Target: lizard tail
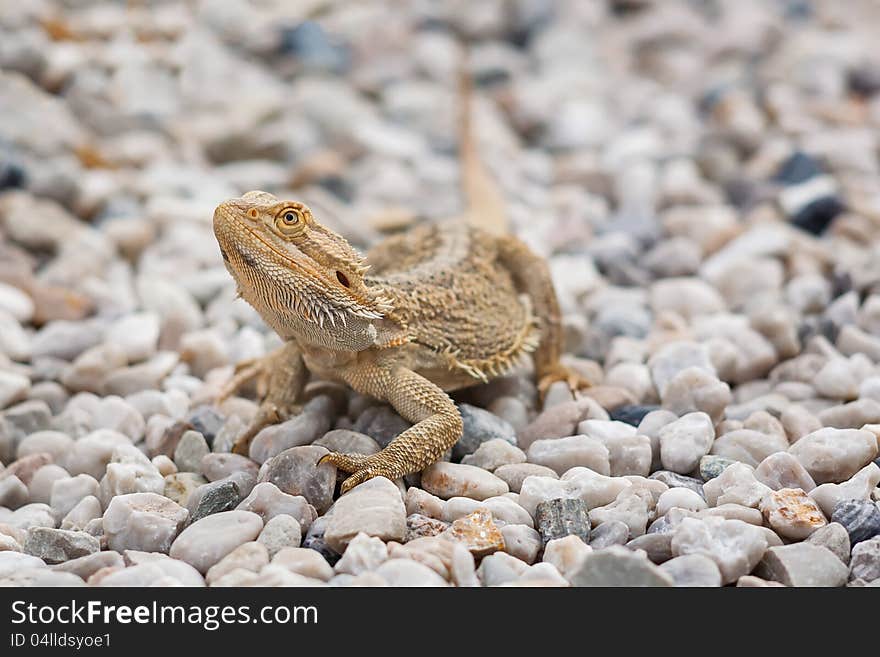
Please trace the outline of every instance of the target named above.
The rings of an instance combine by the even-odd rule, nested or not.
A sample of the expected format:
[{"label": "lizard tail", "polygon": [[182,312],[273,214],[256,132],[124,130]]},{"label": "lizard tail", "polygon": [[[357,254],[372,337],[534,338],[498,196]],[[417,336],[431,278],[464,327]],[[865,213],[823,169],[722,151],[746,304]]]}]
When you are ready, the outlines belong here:
[{"label": "lizard tail", "polygon": [[474,101],[471,80],[464,62],[460,68],[459,80],[460,116],[459,120],[460,160],[462,188],[466,203],[465,217],[469,224],[496,235],[505,235],[509,233],[506,207],[500,187],[480,157],[479,150],[473,127],[473,109]]}]

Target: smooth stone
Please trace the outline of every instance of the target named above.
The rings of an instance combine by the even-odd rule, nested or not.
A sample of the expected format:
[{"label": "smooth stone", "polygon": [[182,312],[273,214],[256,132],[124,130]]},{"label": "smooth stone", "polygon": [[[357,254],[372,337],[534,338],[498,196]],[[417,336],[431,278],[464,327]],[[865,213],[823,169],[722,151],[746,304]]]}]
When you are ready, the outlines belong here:
[{"label": "smooth stone", "polygon": [[306,548],[294,548],[288,547],[282,549],[272,557],[271,563],[285,568],[294,573],[307,577],[324,581],[331,579],[334,575],[334,571],[321,554],[314,550]]},{"label": "smooth stone", "polygon": [[675,587],[719,587],[722,583],[721,574],[715,562],[710,558],[702,554],[695,553],[679,556],[671,559],[660,565],[660,569],[668,574],[673,580]]},{"label": "smooth stone", "polygon": [[837,522],[831,522],[826,525],[818,529],[807,538],[806,542],[824,547],[828,549],[838,557],[843,563],[848,565],[850,562],[851,546],[849,536],[845,527]]},{"label": "smooth stone", "polygon": [[474,466],[444,462],[438,462],[422,471],[421,484],[422,488],[432,494],[444,499],[448,499],[456,496],[468,497],[477,500],[482,500],[506,493],[510,490],[504,481],[490,472]]},{"label": "smooth stone", "polygon": [[179,471],[184,472],[201,472],[202,458],[209,455],[210,449],[205,439],[202,434],[196,431],[186,431],[182,436],[175,449],[173,459]]},{"label": "smooth stone", "polygon": [[545,546],[549,541],[571,535],[576,535],[586,543],[590,540],[590,534],[591,526],[589,510],[585,502],[580,499],[572,499],[558,498],[538,503],[536,508],[535,517],[535,523],[540,534],[542,542]]},{"label": "smooth stone", "polygon": [[185,528],[176,538],[170,548],[169,555],[190,564],[203,574],[239,545],[256,539],[263,527],[263,520],[256,514],[239,510],[218,513],[201,519]]},{"label": "smooth stone", "polygon": [[757,571],[758,576],[769,580],[778,581],[787,586],[804,587],[839,587],[845,584],[850,570],[827,548],[809,543],[803,542],[769,548],[763,558]]},{"label": "smooth stone", "polygon": [[803,465],[817,484],[830,483],[839,483],[848,479],[876,457],[878,450],[878,439],[871,431],[852,429],[838,429],[827,427],[803,437],[787,450]]},{"label": "smooth stone", "polygon": [[647,414],[657,410],[659,407],[655,405],[625,405],[613,409],[610,413],[611,420],[625,423],[637,428]]},{"label": "smooth stone", "polygon": [[528,463],[513,464],[501,465],[493,471],[495,475],[507,483],[511,492],[520,493],[523,483],[527,477],[534,476],[553,478],[558,479],[559,475],[552,469],[541,465]]},{"label": "smooth stone", "polygon": [[880,483],[880,468],[875,461],[860,470],[847,481],[840,484],[826,483],[812,489],[809,494],[817,503],[827,517],[832,514],[837,503],[843,500],[869,500],[873,492]]},{"label": "smooth stone", "polygon": [[345,573],[353,575],[357,575],[375,570],[388,559],[388,549],[385,543],[379,538],[360,532],[352,539],[346,547],[341,558],[332,569],[338,574]]},{"label": "smooth stone", "polygon": [[28,377],[18,373],[0,370],[0,410],[6,407],[26,399],[31,387],[31,382]]},{"label": "smooth stone", "polygon": [[176,503],[186,507],[194,492],[201,486],[207,483],[203,477],[195,473],[174,473],[164,477],[165,484],[162,494]]},{"label": "smooth stone", "polygon": [[213,585],[224,576],[237,569],[242,569],[252,572],[257,573],[269,563],[270,558],[266,546],[259,542],[251,541],[240,544],[207,570],[204,581],[209,585]]},{"label": "smooth stone", "polygon": [[305,497],[321,515],[333,504],[333,495],[336,483],[336,467],[329,463],[317,463],[323,456],[329,453],[324,447],[314,446],[301,446],[288,449],[266,461],[257,481],[273,483],[282,491],[291,495]]},{"label": "smooth stone", "polygon": [[297,520],[291,516],[284,514],[279,514],[268,521],[256,540],[267,548],[270,559],[282,549],[289,547],[299,547],[302,539],[302,530]]},{"label": "smooth stone", "polygon": [[379,452],[381,448],[377,442],[368,435],[345,429],[336,429],[328,432],[319,439],[314,442],[313,445],[324,447],[329,451],[341,453],[353,453],[367,455],[371,455]]},{"label": "smooth stone", "polygon": [[546,439],[561,438],[573,435],[579,422],[585,419],[590,412],[591,405],[589,400],[576,400],[574,401],[561,403],[545,410],[540,414],[527,426],[517,433],[517,443],[519,447],[527,452],[532,443],[540,439]]},{"label": "smooth stone", "polygon": [[577,435],[561,438],[535,440],[527,450],[528,462],[546,466],[554,470],[557,474],[561,475],[568,470],[576,466],[586,467],[606,476],[610,474],[610,455],[608,449],[599,438],[582,435]]},{"label": "smooth stone", "polygon": [[314,412],[304,412],[280,424],[267,426],[256,435],[250,445],[249,454],[250,458],[260,465],[288,449],[309,445],[327,433],[330,428],[330,419],[325,415]]},{"label": "smooth stone", "polygon": [[58,518],[62,518],[74,508],[78,502],[86,496],[99,496],[99,484],[94,478],[86,474],[81,474],[74,477],[57,480],[53,485],[50,500],[50,505]]},{"label": "smooth stone", "polygon": [[118,432],[107,429],[100,429],[76,440],[63,465],[72,476],[86,474],[98,480],[102,478],[112,458],[114,450],[119,446],[130,446],[131,442],[128,437]]},{"label": "smooth stone", "polygon": [[29,492],[27,487],[16,475],[9,475],[4,472],[0,478],[0,507],[5,507],[9,509],[16,509],[28,503],[29,499]]},{"label": "smooth stone", "polygon": [[22,506],[14,512],[4,521],[11,526],[23,530],[27,530],[32,527],[48,527],[52,528],[56,527],[56,520],[53,511],[48,505],[40,503],[33,503]]},{"label": "smooth stone", "polygon": [[853,546],[860,542],[880,534],[880,509],[877,504],[872,501],[856,500],[842,500],[835,505],[830,521],[843,525],[849,535],[850,541]]},{"label": "smooth stone", "polygon": [[62,587],[66,588],[84,586],[85,584],[81,578],[73,573],[57,572],[43,568],[23,568],[5,576],[0,576],[0,587],[11,587],[15,588],[30,587],[46,588],[51,587]]},{"label": "smooth stone", "polygon": [[774,490],[779,490],[783,488],[799,488],[808,493],[814,489],[816,485],[811,476],[796,458],[788,452],[778,452],[767,457],[757,466],[754,473],[757,480]]},{"label": "smooth stone", "polygon": [[488,411],[468,404],[460,403],[458,407],[463,421],[463,432],[461,437],[452,448],[452,459],[460,460],[467,455],[474,453],[482,444],[490,440],[502,440],[516,447],[516,431],[508,422]]},{"label": "smooth stone", "polygon": [[699,511],[708,507],[705,499],[695,492],[687,488],[679,487],[677,488],[670,488],[661,494],[655,509],[655,513],[657,517],[664,516],[671,508],[675,507],[695,511]]},{"label": "smooth stone", "polygon": [[284,514],[294,517],[299,523],[304,533],[308,530],[313,521],[317,518],[317,514],[313,506],[302,496],[295,496],[285,493],[272,483],[266,482],[256,484],[251,492],[238,506],[238,510],[254,512],[267,522],[277,515]]},{"label": "smooth stone", "polygon": [[402,432],[409,428],[411,424],[398,415],[393,409],[384,405],[375,405],[367,408],[359,415],[352,429],[357,432],[365,434],[372,438],[383,448]]},{"label": "smooth stone", "polygon": [[151,462],[135,447],[128,445],[119,447],[113,452],[112,462],[107,465],[106,472],[100,483],[99,496],[103,504],[107,504],[115,496],[131,493],[142,492],[151,492],[159,494],[163,494],[165,490],[165,479]]},{"label": "smooth stone", "polygon": [[187,522],[189,515],[185,508],[158,494],[146,492],[122,495],[112,498],[103,516],[103,532],[109,548],[116,551],[133,550],[167,553],[178,534]]},{"label": "smooth stone", "polygon": [[780,536],[793,540],[803,540],[815,531],[828,523],[825,517],[814,501],[800,488],[783,488],[769,493],[760,504],[760,509],[764,516],[766,523]]},{"label": "smooth stone", "polygon": [[582,540],[573,534],[562,538],[552,540],[545,545],[543,555],[543,562],[553,565],[566,580],[571,581],[571,577],[581,568],[583,561],[593,549]]},{"label": "smooth stone", "polygon": [[521,524],[507,524],[500,528],[505,546],[505,551],[515,557],[529,564],[534,563],[544,543],[541,534],[530,526]]},{"label": "smooth stone", "polygon": [[603,523],[592,529],[589,539],[589,544],[591,548],[598,550],[614,545],[625,545],[629,539],[630,528],[623,522],[618,520],[611,520]]},{"label": "smooth stone", "polygon": [[772,454],[783,452],[789,449],[789,444],[784,435],[768,434],[748,429],[739,429],[725,433],[716,439],[711,450],[713,454],[726,457],[746,464],[755,467]]},{"label": "smooth stone", "polygon": [[404,500],[407,514],[419,514],[430,518],[439,519],[443,519],[446,503],[447,502],[419,488],[411,487],[407,489]]},{"label": "smooth stone", "polygon": [[740,576],[749,574],[760,561],[767,547],[767,541],[761,529],[741,521],[712,517],[700,519],[686,517],[682,519],[672,538],[672,553],[675,557],[690,554],[702,554],[713,560],[721,571],[723,585],[735,582]]},{"label": "smooth stone", "polygon": [[259,468],[255,462],[244,456],[231,453],[208,453],[203,456],[198,471],[209,481],[215,481],[223,479],[236,472],[245,472],[257,477]]},{"label": "smooth stone", "polygon": [[610,474],[614,476],[635,475],[648,476],[653,458],[651,441],[649,437],[637,434],[636,430],[631,426],[622,422],[597,420],[585,420],[578,425],[578,432],[593,438],[598,438],[605,446],[609,452]]},{"label": "smooth stone", "polygon": [[725,408],[730,404],[732,397],[729,385],[719,379],[712,373],[701,367],[691,367],[678,372],[666,385],[661,396],[663,409],[669,410],[679,416],[684,416],[693,412],[704,412],[709,416],[713,424],[719,422],[723,417]]},{"label": "smooth stone", "polygon": [[100,551],[100,540],[84,532],[64,530],[45,527],[31,527],[28,531],[22,550],[27,554],[38,557],[49,564],[56,564]]},{"label": "smooth stone", "polygon": [[120,552],[110,551],[106,551],[96,552],[51,566],[53,571],[72,573],[84,580],[86,580],[94,573],[104,568],[122,568],[125,566],[123,558]]},{"label": "smooth stone", "polygon": [[708,348],[704,345],[693,342],[677,341],[666,344],[652,355],[648,363],[655,386],[662,399],[667,386],[680,372],[693,368],[700,368],[714,377],[716,373],[709,357]]},{"label": "smooth stone", "polygon": [[38,469],[34,474],[28,487],[29,499],[31,503],[39,503],[48,504],[51,499],[51,490],[56,480],[69,478],[69,474],[63,467],[53,464],[47,464]]},{"label": "smooth stone", "polygon": [[51,455],[51,462],[61,463],[74,445],[73,439],[65,433],[51,430],[33,432],[24,438],[18,443],[17,456],[20,459],[33,454],[46,453]]},{"label": "smooth stone", "polygon": [[611,546],[602,550],[592,551],[584,557],[580,567],[570,578],[571,586],[584,587],[601,587],[605,586],[624,587],[658,587],[672,586],[674,583],[671,577],[654,564],[643,554],[636,553],[620,546]]},{"label": "smooth stone", "polygon": [[483,558],[477,571],[478,576],[483,585],[487,587],[498,586],[514,581],[527,572],[529,565],[522,561],[504,552],[496,552]]},{"label": "smooth stone", "polygon": [[447,522],[452,522],[471,513],[479,508],[485,508],[491,512],[494,520],[501,526],[505,524],[525,524],[529,526],[534,526],[532,517],[518,502],[503,496],[498,496],[479,501],[470,498],[458,497],[450,498],[445,504],[442,515],[442,519]]},{"label": "smooth stone", "polygon": [[857,429],[866,424],[873,424],[880,423],[880,401],[868,398],[863,398],[852,402],[823,409],[818,414],[818,420],[827,427],[833,427],[841,429]]},{"label": "smooth stone", "polygon": [[406,528],[406,512],[400,491],[394,483],[383,477],[377,477],[360,484],[338,499],[331,509],[331,514],[326,527],[324,538],[329,546],[338,553],[343,553],[349,542],[359,533],[363,532],[371,536],[375,536],[385,541],[392,540],[400,542],[404,539]]},{"label": "smooth stone", "polygon": [[475,466],[491,472],[504,465],[521,464],[526,462],[527,458],[526,454],[516,446],[502,439],[491,439],[480,444],[473,453],[467,455],[461,460],[462,464]]},{"label": "smooth stone", "polygon": [[444,587],[448,585],[446,581],[430,568],[410,559],[389,559],[373,572],[387,582],[388,586],[397,587]]},{"label": "smooth stone", "polygon": [[627,548],[634,551],[639,550],[643,551],[652,562],[659,565],[672,558],[671,545],[672,534],[667,532],[655,532],[636,537],[626,543]]}]

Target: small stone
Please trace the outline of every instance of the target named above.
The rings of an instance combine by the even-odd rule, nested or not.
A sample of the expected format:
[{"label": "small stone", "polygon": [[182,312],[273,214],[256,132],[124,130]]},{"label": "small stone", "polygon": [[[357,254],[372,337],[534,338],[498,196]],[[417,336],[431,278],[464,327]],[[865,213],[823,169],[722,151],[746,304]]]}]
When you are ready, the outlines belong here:
[{"label": "small stone", "polygon": [[122,555],[120,553],[112,551],[103,551],[89,554],[55,565],[51,568],[55,571],[72,573],[85,580],[100,569],[107,568],[116,569],[125,567]]},{"label": "small stone", "polygon": [[672,536],[672,532],[653,532],[636,537],[626,543],[626,547],[631,550],[640,550],[647,554],[648,558],[654,563],[659,565],[672,558],[671,544]]},{"label": "small stone", "polygon": [[825,483],[808,492],[827,516],[832,514],[837,503],[843,500],[870,500],[873,492],[880,483],[880,468],[875,461],[860,470],[847,481],[840,484]]},{"label": "small stone", "polygon": [[288,547],[280,550],[272,559],[271,563],[286,568],[292,572],[307,577],[326,581],[332,578],[334,574],[333,568],[327,562],[317,551],[306,548],[292,548]]},{"label": "small stone", "polygon": [[201,485],[193,491],[187,501],[187,506],[190,516],[190,522],[193,523],[208,516],[222,512],[227,512],[237,508],[242,499],[241,491],[238,483],[230,479],[225,479]]},{"label": "small stone", "polygon": [[828,483],[837,483],[847,480],[877,456],[878,442],[876,436],[871,431],[851,429],[838,429],[827,427],[803,437],[787,450],[803,465],[817,484]]},{"label": "small stone", "polygon": [[544,546],[550,541],[570,535],[576,535],[586,543],[590,540],[590,533],[591,527],[589,511],[585,502],[580,499],[566,499],[560,498],[539,503],[536,508],[535,521]]},{"label": "small stone", "polygon": [[563,538],[552,540],[544,546],[543,562],[552,564],[565,579],[570,581],[572,576],[580,569],[586,557],[593,549],[575,535],[570,535]]},{"label": "small stone", "polygon": [[206,483],[205,479],[200,475],[193,473],[175,473],[164,477],[164,484],[163,495],[169,499],[182,506],[186,507],[194,491]]},{"label": "small stone", "polygon": [[58,518],[63,518],[82,499],[87,496],[99,496],[99,484],[93,477],[84,474],[69,478],[57,480],[53,485],[50,501],[50,505]]},{"label": "small stone", "polygon": [[329,463],[317,463],[328,452],[326,448],[315,446],[298,446],[286,450],[267,460],[257,481],[272,483],[285,493],[296,496],[304,496],[321,515],[333,504],[333,497],[336,481],[336,467]]},{"label": "small stone", "polygon": [[30,379],[24,375],[3,370],[0,370],[0,410],[6,407],[26,399],[31,386]]},{"label": "small stone", "polygon": [[767,523],[780,536],[794,540],[803,540],[815,531],[827,524],[825,517],[814,501],[810,498],[799,488],[784,488],[772,492],[765,497],[760,504],[760,508]]},{"label": "small stone", "polygon": [[446,581],[430,568],[410,559],[389,559],[373,572],[387,582],[388,586],[397,587],[442,587],[447,586]]},{"label": "small stone", "polygon": [[841,500],[834,508],[831,518],[832,522],[841,524],[846,530],[853,546],[860,542],[880,534],[880,509],[873,501],[855,500]]},{"label": "small stone", "polygon": [[477,500],[482,500],[509,492],[506,483],[497,476],[480,468],[474,466],[444,462],[438,462],[422,471],[421,485],[426,491],[444,499],[456,496],[468,497]]},{"label": "small stone", "polygon": [[419,488],[414,487],[410,487],[405,494],[405,502],[407,514],[420,514],[432,518],[442,518],[444,514],[445,501]]},{"label": "small stone", "polygon": [[190,430],[185,432],[181,437],[174,451],[174,461],[179,471],[184,472],[200,472],[203,457],[209,454],[209,447],[204,437],[199,432]]},{"label": "small stone", "polygon": [[113,498],[104,513],[103,520],[103,532],[109,548],[116,551],[135,550],[167,553],[172,543],[188,519],[187,510],[163,496],[148,492],[122,495]]},{"label": "small stone", "polygon": [[334,567],[334,572],[356,575],[375,570],[388,559],[388,550],[384,542],[380,539],[360,532],[350,541],[341,558]]},{"label": "small stone", "polygon": [[722,575],[722,584],[735,582],[739,577],[750,573],[761,559],[767,547],[767,541],[761,529],[740,521],[713,517],[708,517],[701,519],[683,518],[673,536],[671,545],[673,556],[692,554],[701,554],[713,559]]},{"label": "small stone", "polygon": [[687,415],[663,427],[659,432],[661,459],[664,468],[680,474],[686,474],[696,469],[699,464],[701,458],[709,452],[715,438],[715,433],[711,418],[704,412],[694,412]]},{"label": "small stone", "polygon": [[262,519],[258,515],[245,511],[235,510],[223,512],[208,516],[190,525],[180,533],[174,541],[169,552],[170,556],[190,564],[203,574],[239,545],[256,539],[263,527]]},{"label": "small stone", "polygon": [[852,551],[850,563],[850,580],[861,579],[871,582],[880,578],[880,537],[876,536],[874,538],[862,541],[855,546]]},{"label": "small stone", "polygon": [[522,561],[504,552],[497,552],[483,558],[477,571],[478,576],[484,586],[499,586],[517,579],[527,572],[529,565]]},{"label": "small stone", "polygon": [[532,476],[546,477],[556,479],[560,476],[552,469],[542,465],[527,463],[500,465],[493,473],[508,484],[510,492],[519,493],[526,478]]},{"label": "small stone", "polygon": [[774,490],[779,490],[783,488],[798,488],[808,493],[816,487],[815,483],[806,470],[794,456],[786,452],[779,452],[766,457],[757,467],[754,474],[757,480]]},{"label": "small stone", "polygon": [[629,539],[630,529],[626,524],[618,520],[610,520],[599,525],[591,531],[589,542],[590,547],[597,550],[605,548],[614,545],[625,545]]},{"label": "small stone", "polygon": [[68,472],[60,466],[53,464],[47,464],[38,469],[34,474],[28,487],[29,496],[30,502],[48,504],[51,498],[51,491],[55,481],[68,478],[69,476]]},{"label": "small stone", "polygon": [[271,559],[281,549],[289,547],[299,547],[302,539],[302,530],[297,520],[291,516],[284,514],[280,514],[268,521],[256,540],[265,546]]},{"label": "small stone", "polygon": [[472,513],[453,522],[451,527],[442,535],[448,539],[463,544],[477,559],[500,550],[504,550],[505,546],[503,535],[496,525],[491,512],[484,508],[480,508]]},{"label": "small stone", "polygon": [[213,585],[222,577],[237,569],[241,569],[257,573],[269,563],[269,555],[266,548],[262,543],[251,541],[240,544],[207,570],[204,578],[208,585]]},{"label": "small stone", "polygon": [[834,427],[840,429],[857,429],[866,424],[873,424],[880,423],[880,401],[864,398],[849,403],[827,408],[818,413],[818,420],[827,427]]},{"label": "small stone", "polygon": [[726,468],[720,476],[705,483],[703,489],[706,499],[710,506],[715,506],[731,503],[753,508],[757,508],[766,495],[773,491],[755,478],[753,469],[742,463],[737,463]]},{"label": "small stone", "polygon": [[114,450],[119,446],[126,445],[132,445],[130,439],[121,433],[107,429],[99,429],[75,441],[72,450],[68,455],[64,466],[72,476],[86,474],[98,480],[102,478],[112,458]]},{"label": "small stone", "polygon": [[705,499],[703,482],[695,478],[686,476],[670,471],[661,470],[655,472],[650,475],[649,479],[660,481],[670,488],[675,488],[682,487],[693,491]]},{"label": "small stone", "polygon": [[259,469],[256,463],[244,456],[231,453],[208,453],[202,458],[199,470],[204,477],[209,481],[216,481],[227,477],[236,472],[243,472],[248,473],[256,479]]},{"label": "small stone", "polygon": [[561,438],[536,440],[529,447],[527,453],[529,462],[543,465],[552,469],[559,475],[574,467],[586,467],[606,476],[610,474],[610,458],[609,451],[599,438],[582,435],[577,435]]},{"label": "small stone", "polygon": [[353,430],[367,435],[372,438],[383,448],[402,432],[409,428],[411,424],[398,415],[393,409],[384,405],[375,405],[367,408],[359,415],[353,426]]},{"label": "small stone", "polygon": [[460,460],[465,456],[473,453],[484,443],[491,440],[501,440],[516,447],[516,437],[514,428],[506,421],[490,412],[468,404],[459,404],[458,406],[463,422],[463,434],[453,447],[453,459]]},{"label": "small stone", "polygon": [[525,453],[517,447],[502,439],[491,439],[480,444],[474,452],[465,456],[462,460],[462,464],[475,466],[493,472],[500,466],[525,463],[527,458]]},{"label": "small stone", "polygon": [[100,551],[100,540],[84,532],[49,528],[45,527],[30,527],[22,550],[27,554],[38,557],[47,563],[54,564],[63,562]]},{"label": "small stone", "polygon": [[250,458],[259,464],[263,464],[288,449],[309,445],[327,433],[330,428],[330,420],[326,415],[315,412],[308,412],[304,412],[282,423],[265,427],[256,435],[251,443],[249,453]]},{"label": "small stone", "polygon": [[851,546],[849,536],[844,526],[838,523],[831,522],[812,533],[806,541],[809,543],[827,548],[839,558],[843,563],[848,565],[850,561]]},{"label": "small stone", "polygon": [[718,567],[712,559],[702,554],[694,553],[673,558],[660,565],[660,569],[669,575],[673,580],[675,587],[721,587],[721,574]]},{"label": "small stone", "polygon": [[115,496],[138,492],[153,492],[159,494],[165,493],[165,480],[154,466],[141,451],[131,445],[123,445],[116,448],[106,469],[106,473],[101,480],[99,490],[99,497],[105,506]]},{"label": "small stone", "polygon": [[666,384],[661,397],[663,408],[681,416],[695,412],[704,412],[709,416],[714,425],[722,419],[725,409],[730,403],[732,398],[730,388],[728,384],[720,380],[712,373],[701,367],[691,367],[680,371]]},{"label": "small stone", "polygon": [[645,556],[619,546],[611,546],[599,551],[593,551],[585,556],[580,567],[570,578],[572,586],[607,587],[661,587],[674,585],[672,578],[655,565]]},{"label": "small stone", "polygon": [[414,513],[407,516],[406,522],[407,524],[404,542],[408,543],[413,540],[424,537],[437,536],[441,534],[449,528],[450,524],[442,520],[422,515],[417,513]]},{"label": "small stone", "polygon": [[534,529],[528,525],[516,524],[507,524],[500,528],[505,546],[505,551],[515,557],[525,562],[530,564],[534,563],[544,543],[540,534]]},{"label": "small stone", "polygon": [[628,526],[630,539],[640,536],[645,533],[648,521],[648,503],[643,495],[631,489],[624,489],[612,503],[591,509],[589,514],[592,525],[599,525],[608,521],[619,520]]},{"label": "small stone", "polygon": [[88,496],[80,500],[74,508],[63,517],[60,526],[61,529],[74,530],[84,530],[90,521],[102,518],[102,507],[100,502],[95,496]]},{"label": "small stone", "polygon": [[789,444],[784,435],[763,433],[749,429],[739,429],[724,433],[715,440],[712,449],[713,454],[726,457],[746,464],[755,467],[769,456],[779,452],[784,452],[789,448]]},{"label": "small stone", "polygon": [[589,401],[582,400],[560,403],[545,410],[533,420],[530,424],[517,434],[517,443],[520,448],[526,451],[535,440],[542,439],[562,438],[573,435],[579,422],[583,420],[588,413],[590,408]]},{"label": "small stone", "polygon": [[787,545],[771,547],[766,552],[756,573],[761,577],[780,582],[787,586],[804,587],[836,587],[845,585],[848,575],[848,568],[828,549],[814,544],[804,542]]},{"label": "small stone", "polygon": [[277,515],[284,514],[294,517],[299,523],[303,531],[307,531],[317,516],[315,509],[304,497],[290,495],[283,492],[272,483],[264,482],[256,485],[251,492],[238,506],[238,510],[254,512],[267,522]]},{"label": "small stone", "polygon": [[678,487],[676,488],[670,488],[661,494],[656,506],[655,513],[657,517],[664,516],[672,507],[696,511],[708,508],[704,498],[689,488]]},{"label": "small stone", "polygon": [[9,509],[16,509],[25,504],[29,501],[29,492],[27,487],[17,476],[8,474],[4,472],[2,477],[0,477],[0,507],[5,507]]},{"label": "small stone", "polygon": [[405,536],[406,526],[406,511],[399,490],[395,484],[383,477],[376,477],[357,486],[336,501],[332,508],[324,536],[328,545],[338,553],[343,553],[349,542],[359,533],[363,532],[371,536],[375,536],[385,541],[392,540],[401,542]]},{"label": "small stone", "polygon": [[329,451],[341,453],[353,453],[367,455],[371,455],[379,452],[381,448],[377,442],[369,436],[361,433],[344,429],[336,429],[328,432],[322,437],[314,442],[313,445],[324,447]]}]

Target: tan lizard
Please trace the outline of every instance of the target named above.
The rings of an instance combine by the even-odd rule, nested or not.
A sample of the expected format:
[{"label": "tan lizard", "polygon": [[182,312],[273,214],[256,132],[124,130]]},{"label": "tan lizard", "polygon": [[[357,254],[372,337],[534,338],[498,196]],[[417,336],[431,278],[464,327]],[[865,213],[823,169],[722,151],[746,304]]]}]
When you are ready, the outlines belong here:
[{"label": "tan lizard", "polygon": [[262,427],[290,416],[311,373],[323,379],[342,381],[358,392],[389,402],[412,425],[376,455],[330,453],[322,459],[351,474],[342,484],[342,493],[376,475],[396,479],[434,464],[462,435],[462,417],[447,392],[487,381],[513,369],[526,354],[533,353],[540,390],[557,380],[566,380],[573,389],[588,384],[559,361],[562,339],[557,299],[546,263],[516,238],[503,234],[506,223],[500,194],[477,154],[470,128],[469,92],[465,83],[461,151],[463,184],[468,205],[466,217],[421,225],[378,244],[363,258],[339,235],[319,223],[304,203],[281,200],[266,192],[253,191],[219,205],[214,214],[214,230],[227,268],[237,282],[239,292],[286,343],[264,359],[242,365],[220,395],[224,398],[255,377],[263,378],[267,391],[254,420],[233,448],[246,455],[252,439]]}]

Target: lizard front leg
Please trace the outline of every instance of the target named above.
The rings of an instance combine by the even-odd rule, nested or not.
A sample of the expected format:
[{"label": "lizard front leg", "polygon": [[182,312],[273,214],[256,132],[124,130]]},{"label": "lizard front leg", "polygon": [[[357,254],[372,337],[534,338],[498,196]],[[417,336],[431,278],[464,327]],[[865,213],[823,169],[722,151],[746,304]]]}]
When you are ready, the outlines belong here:
[{"label": "lizard front leg", "polygon": [[462,435],[463,425],[461,415],[448,395],[432,382],[406,367],[391,364],[372,363],[356,366],[343,376],[350,385],[359,391],[389,402],[401,416],[413,424],[378,453],[370,456],[354,454],[332,453],[324,456],[320,461],[333,463],[337,468],[352,474],[342,484],[341,490],[343,494],[355,486],[373,477],[383,476],[393,480],[421,470],[437,461]]},{"label": "lizard front leg", "polygon": [[262,428],[287,419],[294,411],[295,405],[304,387],[308,377],[308,372],[303,361],[299,347],[293,342],[287,342],[281,347],[261,358],[244,364],[222,390],[218,399],[219,403],[255,377],[259,379],[258,393],[262,395],[262,400],[256,414],[244,432],[237,439],[231,451],[247,456],[253,439]]}]

